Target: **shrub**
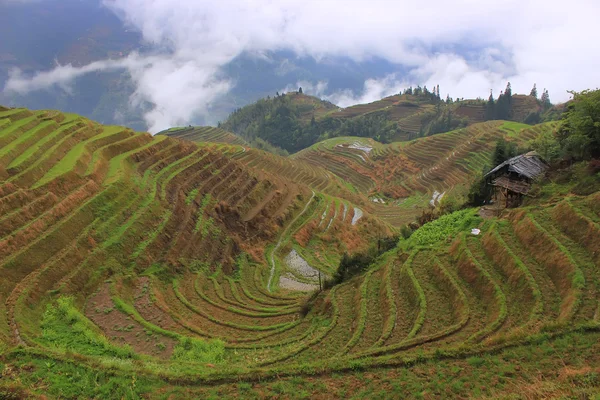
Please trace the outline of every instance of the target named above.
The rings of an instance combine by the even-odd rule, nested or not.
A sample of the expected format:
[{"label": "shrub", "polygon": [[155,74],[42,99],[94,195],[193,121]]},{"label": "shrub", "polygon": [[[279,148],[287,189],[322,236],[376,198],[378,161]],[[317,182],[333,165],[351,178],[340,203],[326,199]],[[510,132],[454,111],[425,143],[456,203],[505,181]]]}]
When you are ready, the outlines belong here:
[{"label": "shrub", "polygon": [[557,139],[554,133],[550,131],[545,131],[537,137],[528,143],[532,149],[536,151],[545,161],[550,163],[558,159],[561,151],[560,144]]},{"label": "shrub", "polygon": [[405,225],[400,228],[400,233],[403,238],[404,239],[408,239],[413,233],[414,232],[412,228],[408,225]]},{"label": "shrub", "polygon": [[378,238],[377,244],[373,244],[368,248],[366,252],[361,252],[351,255],[344,253],[341,259],[335,274],[331,281],[326,281],[325,286],[327,288],[346,281],[363,272],[382,254],[392,249],[397,245],[399,238],[398,236],[391,236],[379,239]]},{"label": "shrub", "polygon": [[451,213],[457,211],[461,209],[465,203],[466,199],[461,195],[456,193],[456,191],[452,191],[451,193],[445,195],[442,199],[440,203],[440,212],[442,215]]},{"label": "shrub", "polygon": [[587,90],[582,92],[570,92],[573,96],[573,100],[569,104],[568,109],[565,115],[564,122],[559,133],[559,141],[565,155],[576,159],[584,159],[589,156],[596,157],[600,156],[600,90]]}]

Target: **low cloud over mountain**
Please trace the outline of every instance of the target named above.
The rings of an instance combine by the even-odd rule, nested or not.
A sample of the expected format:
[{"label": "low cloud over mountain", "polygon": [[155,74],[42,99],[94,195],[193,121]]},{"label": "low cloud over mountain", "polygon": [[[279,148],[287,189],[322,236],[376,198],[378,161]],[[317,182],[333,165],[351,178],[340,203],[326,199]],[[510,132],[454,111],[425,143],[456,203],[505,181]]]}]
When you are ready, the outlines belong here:
[{"label": "low cloud over mountain", "polygon": [[318,94],[341,106],[370,101],[394,93],[409,85],[440,85],[443,94],[461,97],[485,96],[492,88],[497,94],[510,80],[515,92],[528,92],[535,81],[540,88],[547,87],[554,102],[568,99],[567,90],[578,90],[600,84],[596,69],[600,61],[599,46],[591,34],[600,5],[595,1],[577,0],[570,2],[568,14],[561,3],[535,0],[509,0],[492,4],[470,0],[421,2],[376,0],[347,2],[282,0],[277,2],[255,0],[214,2],[186,0],[175,2],[164,0],[104,0],[103,4],[118,15],[127,25],[139,30],[152,49],[152,53],[133,53],[123,58],[97,62],[81,67],[64,65],[32,75],[13,70],[4,89],[7,92],[26,93],[57,85],[67,88],[72,79],[93,72],[118,69],[128,70],[137,89],[131,99],[133,104],[151,103],[151,108],[143,115],[152,132],[190,121],[194,116],[205,114],[212,103],[236,85],[236,80],[224,73],[223,67],[242,54],[252,54],[261,57],[270,52],[290,50],[298,56],[326,60],[337,57],[347,57],[358,62],[378,58],[397,65],[400,72],[367,79],[362,90],[328,90],[327,81],[304,81],[308,93]]}]

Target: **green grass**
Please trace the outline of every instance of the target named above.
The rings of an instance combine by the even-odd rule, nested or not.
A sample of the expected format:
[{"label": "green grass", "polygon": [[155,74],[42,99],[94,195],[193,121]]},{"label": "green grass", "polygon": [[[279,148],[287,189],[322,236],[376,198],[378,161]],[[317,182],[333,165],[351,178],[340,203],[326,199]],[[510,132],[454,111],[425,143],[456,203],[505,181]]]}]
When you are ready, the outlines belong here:
[{"label": "green grass", "polygon": [[8,154],[12,151],[18,146],[26,142],[34,137],[42,130],[56,123],[53,121],[43,121],[38,125],[31,129],[25,132],[20,134],[18,138],[2,148],[0,148],[0,159]]},{"label": "green grass", "polygon": [[523,262],[506,243],[498,231],[498,227],[494,225],[490,229],[490,233],[501,247],[506,251],[509,257],[513,260],[514,264],[520,272],[525,278],[530,289],[535,304],[531,312],[530,320],[542,317],[542,313],[544,308],[542,294],[535,279],[527,267]]},{"label": "green grass", "polygon": [[197,219],[194,229],[194,233],[201,232],[204,237],[206,237],[209,230],[209,227],[211,223],[209,219],[205,218],[204,212],[212,205],[213,201],[211,194],[207,192],[203,197],[200,205],[196,213]]},{"label": "green grass", "polygon": [[132,155],[136,153],[140,152],[153,146],[161,142],[167,138],[164,136],[157,137],[153,137],[153,139],[147,143],[141,146],[127,152],[119,154],[118,156],[111,158],[108,171],[106,178],[107,183],[114,181],[118,175],[122,174],[127,166],[126,160]]},{"label": "green grass", "polygon": [[224,344],[221,340],[215,339],[208,341],[195,340],[188,337],[182,337],[175,347],[171,358],[176,361],[183,361],[199,363],[219,363],[223,361],[224,350]]},{"label": "green grass", "polygon": [[83,154],[85,150],[86,142],[81,142],[72,147],[70,151],[41,178],[34,186],[34,188],[42,186],[47,183],[64,174],[68,172],[73,170],[77,162]]},{"label": "green grass", "polygon": [[56,302],[48,305],[41,324],[42,330],[42,334],[40,342],[44,345],[63,352],[69,351],[75,353],[93,356],[102,356],[122,358],[136,358],[136,355],[129,346],[118,346],[111,344],[107,338],[102,334],[94,324],[90,321],[75,307],[73,298],[69,297],[61,297]]},{"label": "green grass", "polygon": [[401,241],[401,246],[407,249],[412,249],[419,246],[424,246],[431,247],[439,245],[450,238],[454,238],[459,234],[469,231],[473,228],[478,226],[482,219],[476,215],[478,209],[468,209],[445,215],[435,220],[424,225],[418,229],[405,242]]},{"label": "green grass", "polygon": [[531,125],[529,125],[517,122],[509,121],[503,121],[502,125],[499,128],[508,133],[508,137],[513,138],[518,138],[521,131],[528,128],[531,128]]},{"label": "green grass", "polygon": [[111,126],[107,127],[104,127],[103,131],[111,133],[105,137],[115,136],[117,138],[121,138],[121,140],[109,143],[97,149],[93,152],[91,160],[88,165],[85,175],[88,175],[92,173],[95,167],[98,160],[102,155],[104,149],[114,144],[119,142],[128,140],[130,136],[126,135],[122,135],[120,134],[126,132],[126,128],[115,126]]},{"label": "green grass", "polygon": [[35,144],[29,147],[9,164],[9,168],[15,167],[19,165],[30,157],[41,147],[48,142],[51,141],[57,137],[72,126],[71,124],[67,125],[63,125],[60,129],[55,130],[51,133],[45,136],[40,140],[35,142]]},{"label": "green grass", "polygon": [[[593,364],[599,348],[600,334],[596,332],[574,332],[560,337],[539,340],[534,344],[521,345],[491,354],[482,354],[456,358],[437,357],[394,368],[355,370],[316,376],[300,372],[268,379],[252,379],[248,376],[207,385],[187,386],[176,379],[169,382],[157,376],[136,372],[120,372],[114,368],[95,368],[55,358],[47,358],[37,353],[25,350],[12,353],[0,361],[0,366],[8,366],[14,379],[0,383],[0,395],[8,392],[9,387],[57,398],[90,398],[119,399],[148,398],[152,399],[187,398],[219,399],[226,398],[283,398],[298,399],[327,397],[360,399],[365,398],[426,398],[430,396],[445,398],[489,397],[494,398],[519,398],[527,394],[533,398],[596,398],[600,386],[597,371],[587,371],[582,367]],[[540,371],[553,371],[554,373],[540,378]],[[574,373],[570,375],[559,373],[566,370],[565,365]]]},{"label": "green grass", "polygon": [[17,121],[13,123],[7,125],[6,124],[4,128],[0,130],[0,139],[6,136],[10,137],[10,133],[11,134],[19,130],[26,125],[37,120],[37,118],[35,115]]},{"label": "green grass", "polygon": [[186,205],[190,205],[193,201],[198,195],[199,194],[199,190],[200,189],[196,188],[192,190],[191,190],[186,197],[185,201]]}]

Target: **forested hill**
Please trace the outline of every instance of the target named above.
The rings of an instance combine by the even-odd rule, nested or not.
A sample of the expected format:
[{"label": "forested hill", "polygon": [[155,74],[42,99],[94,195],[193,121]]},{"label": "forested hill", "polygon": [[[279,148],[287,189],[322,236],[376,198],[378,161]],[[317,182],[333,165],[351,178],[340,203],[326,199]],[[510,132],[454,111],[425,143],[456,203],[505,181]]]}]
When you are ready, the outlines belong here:
[{"label": "forested hill", "polygon": [[291,152],[297,152],[319,141],[339,136],[356,136],[372,138],[383,143],[408,140],[443,132],[489,120],[509,120],[531,124],[560,118],[561,108],[553,107],[545,89],[539,99],[535,87],[529,95],[513,94],[509,83],[506,89],[495,99],[491,93],[487,101],[480,98],[473,100],[440,98],[438,86],[431,91],[424,87],[410,88],[401,93],[370,103],[341,108],[329,102],[303,94],[301,90],[269,97],[234,111],[219,127],[239,135],[249,142],[265,142]]}]

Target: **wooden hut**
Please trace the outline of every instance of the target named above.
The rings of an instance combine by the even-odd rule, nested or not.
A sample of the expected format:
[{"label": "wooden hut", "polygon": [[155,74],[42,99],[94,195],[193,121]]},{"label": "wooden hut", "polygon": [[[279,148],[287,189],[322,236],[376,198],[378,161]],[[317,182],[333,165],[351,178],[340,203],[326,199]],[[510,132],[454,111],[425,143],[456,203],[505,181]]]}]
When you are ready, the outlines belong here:
[{"label": "wooden hut", "polygon": [[499,207],[516,207],[520,205],[524,196],[528,195],[533,182],[543,176],[548,168],[548,166],[536,152],[529,152],[509,159],[497,166],[485,175],[486,182],[494,187],[494,200]]}]

